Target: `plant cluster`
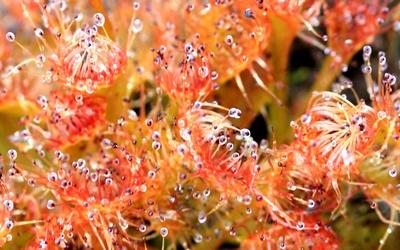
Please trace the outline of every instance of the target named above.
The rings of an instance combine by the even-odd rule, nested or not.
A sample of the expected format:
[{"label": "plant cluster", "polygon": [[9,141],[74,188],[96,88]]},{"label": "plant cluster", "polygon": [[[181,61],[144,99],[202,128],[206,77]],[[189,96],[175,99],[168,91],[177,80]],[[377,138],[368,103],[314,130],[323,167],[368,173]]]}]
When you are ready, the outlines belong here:
[{"label": "plant cluster", "polygon": [[[245,249],[345,249],[348,243],[341,231],[351,226],[339,223],[347,219],[352,200],[359,195],[381,221],[376,247],[384,248],[396,226],[400,226],[400,90],[395,74],[389,73],[391,58],[382,51],[375,53],[372,48],[374,41],[398,45],[396,35],[400,28],[400,4],[387,0],[146,0],[85,1],[71,0],[1,0],[0,5],[0,21],[0,223],[0,247],[10,249],[218,249],[230,244]],[[301,41],[317,54],[320,67],[311,76],[312,85],[293,90],[290,66],[294,46]],[[364,77],[353,82],[344,75],[355,64]],[[252,128],[257,115],[265,121],[268,133],[261,136],[259,130]],[[366,210],[356,213],[359,217],[372,215]]]}]

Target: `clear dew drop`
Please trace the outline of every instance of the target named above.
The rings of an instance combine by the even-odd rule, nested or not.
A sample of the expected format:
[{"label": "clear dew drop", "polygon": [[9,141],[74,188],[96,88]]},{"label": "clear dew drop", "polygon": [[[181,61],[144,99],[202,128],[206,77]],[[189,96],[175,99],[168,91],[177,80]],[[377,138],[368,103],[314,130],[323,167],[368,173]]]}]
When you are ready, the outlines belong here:
[{"label": "clear dew drop", "polygon": [[133,5],[134,10],[138,10],[140,7],[140,2],[136,1],[135,2],[134,0]]},{"label": "clear dew drop", "polygon": [[198,68],[198,73],[199,77],[204,79],[208,77],[209,73],[209,71],[207,67],[203,66],[202,66]]},{"label": "clear dew drop", "polygon": [[9,150],[8,150],[7,154],[9,159],[12,161],[15,161],[17,158],[17,151],[15,149],[11,149]]},{"label": "clear dew drop", "polygon": [[296,226],[296,229],[300,231],[301,230],[303,230],[305,226],[304,222],[300,221],[299,221]]},{"label": "clear dew drop", "polygon": [[316,205],[314,200],[310,199],[307,201],[307,207],[311,209],[315,207],[315,205]]},{"label": "clear dew drop", "polygon": [[6,35],[6,40],[10,42],[14,42],[16,37],[15,38],[15,34],[12,32],[7,32]]},{"label": "clear dew drop", "polygon": [[3,204],[8,211],[12,211],[14,208],[14,204],[12,200],[4,200]]},{"label": "clear dew drop", "polygon": [[168,234],[168,228],[164,227],[163,226],[160,230],[160,234],[164,239]]},{"label": "clear dew drop", "polygon": [[145,224],[141,224],[138,229],[141,233],[142,233],[146,232],[147,228]]},{"label": "clear dew drop", "polygon": [[134,33],[138,33],[142,31],[143,29],[143,22],[139,19],[138,18],[134,20],[132,26],[132,32]]},{"label": "clear dew drop", "polygon": [[9,230],[11,230],[14,226],[13,220],[12,222],[10,219],[6,219],[4,223],[5,227]]},{"label": "clear dew drop", "polygon": [[204,212],[200,212],[198,216],[198,220],[200,224],[204,224],[207,220],[207,217],[205,213]]},{"label": "clear dew drop", "polygon": [[194,242],[198,244],[199,243],[201,243],[203,239],[203,237],[200,233],[196,233],[194,236]]},{"label": "clear dew drop", "polygon": [[40,28],[35,28],[34,31],[36,37],[40,38],[44,36],[44,31]]},{"label": "clear dew drop", "polygon": [[55,202],[54,201],[50,199],[50,200],[47,201],[47,207],[50,211],[51,210],[55,208]]},{"label": "clear dew drop", "polygon": [[240,133],[243,138],[247,138],[251,136],[251,133],[249,129],[243,128],[245,129],[241,129],[240,132]]},{"label": "clear dew drop", "polygon": [[97,14],[94,14],[93,18],[93,22],[96,26],[100,27],[104,26],[105,22],[105,18],[103,14],[99,13],[95,13]]},{"label": "clear dew drop", "polygon": [[394,168],[393,168],[389,170],[389,176],[394,178],[395,177],[397,176],[397,170]]},{"label": "clear dew drop", "polygon": [[301,122],[304,124],[308,124],[310,123],[312,118],[311,119],[311,115],[307,114],[305,114],[301,116]]}]

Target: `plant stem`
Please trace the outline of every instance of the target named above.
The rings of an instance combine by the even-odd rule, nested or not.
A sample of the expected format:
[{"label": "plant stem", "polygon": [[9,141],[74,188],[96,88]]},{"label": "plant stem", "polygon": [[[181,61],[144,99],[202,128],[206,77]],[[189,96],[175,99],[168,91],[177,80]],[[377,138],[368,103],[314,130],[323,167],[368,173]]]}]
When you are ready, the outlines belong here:
[{"label": "plant stem", "polygon": [[299,22],[294,21],[290,21],[276,15],[271,14],[270,18],[272,25],[272,32],[270,48],[271,48],[271,60],[273,68],[276,94],[281,101],[283,105],[280,105],[274,101],[269,107],[269,126],[273,128],[274,138],[278,143],[286,142],[291,139],[290,127],[289,125],[290,113],[286,106],[285,106],[287,98],[287,69],[289,60],[289,56],[292,44],[300,28]]}]

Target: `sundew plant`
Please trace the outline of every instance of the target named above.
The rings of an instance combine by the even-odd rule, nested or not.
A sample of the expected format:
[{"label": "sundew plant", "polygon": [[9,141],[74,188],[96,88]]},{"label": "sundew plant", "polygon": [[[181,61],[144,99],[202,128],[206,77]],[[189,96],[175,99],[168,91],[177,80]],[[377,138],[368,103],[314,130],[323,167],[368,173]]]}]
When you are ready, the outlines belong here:
[{"label": "sundew plant", "polygon": [[400,3],[396,0],[0,0],[0,249],[10,249],[189,250],[236,249],[251,250],[398,249],[400,242],[400,76]]}]

